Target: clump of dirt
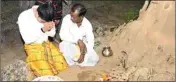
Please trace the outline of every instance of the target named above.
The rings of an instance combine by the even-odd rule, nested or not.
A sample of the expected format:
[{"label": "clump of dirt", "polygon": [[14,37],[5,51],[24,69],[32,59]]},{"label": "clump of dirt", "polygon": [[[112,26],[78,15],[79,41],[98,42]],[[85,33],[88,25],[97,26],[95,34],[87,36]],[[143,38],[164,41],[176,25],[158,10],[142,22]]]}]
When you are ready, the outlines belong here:
[{"label": "clump of dirt", "polygon": [[[159,81],[173,81],[174,79],[175,69],[174,60],[174,55],[170,53],[174,53],[175,45],[173,45],[175,40],[173,37],[175,32],[171,30],[174,30],[175,25],[173,22],[175,21],[174,17],[175,17],[174,13],[175,5],[174,1],[151,1],[151,3],[147,9],[141,9],[140,14],[140,18],[139,16],[138,20],[132,21],[128,23],[123,27],[119,27],[118,31],[117,29],[115,35],[110,44],[115,54],[117,54],[116,56],[122,60],[122,62],[126,61],[126,63],[122,63],[123,65],[125,64],[125,68],[133,67],[134,66],[138,68],[137,70],[127,78],[130,81],[153,81],[157,79]],[[118,51],[116,50],[124,51],[128,54],[125,56]],[[167,5],[169,5],[169,7],[167,11],[164,7]],[[162,15],[157,12],[164,12]],[[166,73],[167,77],[162,76]],[[171,21],[166,23],[167,22],[163,20]],[[115,80],[119,80],[121,79],[117,79]],[[122,58],[125,57],[126,59]]]}]

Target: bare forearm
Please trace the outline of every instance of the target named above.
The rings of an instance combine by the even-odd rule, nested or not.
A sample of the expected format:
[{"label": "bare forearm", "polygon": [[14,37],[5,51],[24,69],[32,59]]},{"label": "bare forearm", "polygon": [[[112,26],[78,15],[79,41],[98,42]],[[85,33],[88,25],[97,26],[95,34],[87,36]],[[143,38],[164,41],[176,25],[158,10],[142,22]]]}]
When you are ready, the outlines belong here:
[{"label": "bare forearm", "polygon": [[87,49],[83,41],[82,40],[78,40],[78,46],[80,47],[80,51],[81,55],[85,55],[85,54],[87,51]]}]

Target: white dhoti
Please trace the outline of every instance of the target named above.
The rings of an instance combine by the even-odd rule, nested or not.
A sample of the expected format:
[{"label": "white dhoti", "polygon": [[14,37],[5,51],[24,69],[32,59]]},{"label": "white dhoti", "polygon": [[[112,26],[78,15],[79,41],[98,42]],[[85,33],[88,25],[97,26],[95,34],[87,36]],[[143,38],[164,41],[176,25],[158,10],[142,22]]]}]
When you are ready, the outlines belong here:
[{"label": "white dhoti", "polygon": [[76,44],[75,44],[68,42],[65,41],[61,42],[59,46],[60,48],[60,50],[63,54],[66,60],[70,67],[71,66],[75,64],[79,65],[80,66],[95,66],[99,60],[99,56],[98,56],[93,48],[91,48],[87,47],[87,44],[85,44],[87,48],[87,53],[85,54],[84,61],[83,62],[79,64],[76,62],[79,58],[80,54],[80,51]]}]

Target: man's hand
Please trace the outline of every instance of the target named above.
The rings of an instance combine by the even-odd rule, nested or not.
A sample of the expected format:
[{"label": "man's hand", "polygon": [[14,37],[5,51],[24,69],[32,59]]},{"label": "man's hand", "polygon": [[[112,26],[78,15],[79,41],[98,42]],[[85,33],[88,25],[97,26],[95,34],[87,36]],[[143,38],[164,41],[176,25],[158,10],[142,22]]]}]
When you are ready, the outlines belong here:
[{"label": "man's hand", "polygon": [[48,22],[44,23],[44,27],[42,29],[44,32],[49,31],[55,26],[55,24],[52,20],[51,22]]}]

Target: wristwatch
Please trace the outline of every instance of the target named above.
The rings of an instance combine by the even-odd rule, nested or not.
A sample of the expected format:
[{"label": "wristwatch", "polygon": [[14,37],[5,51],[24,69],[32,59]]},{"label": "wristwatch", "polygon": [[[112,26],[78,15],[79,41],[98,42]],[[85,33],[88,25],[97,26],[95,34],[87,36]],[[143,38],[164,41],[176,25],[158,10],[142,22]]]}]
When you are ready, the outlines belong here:
[{"label": "wristwatch", "polygon": [[44,33],[45,33],[42,28],[41,27],[41,31]]}]

